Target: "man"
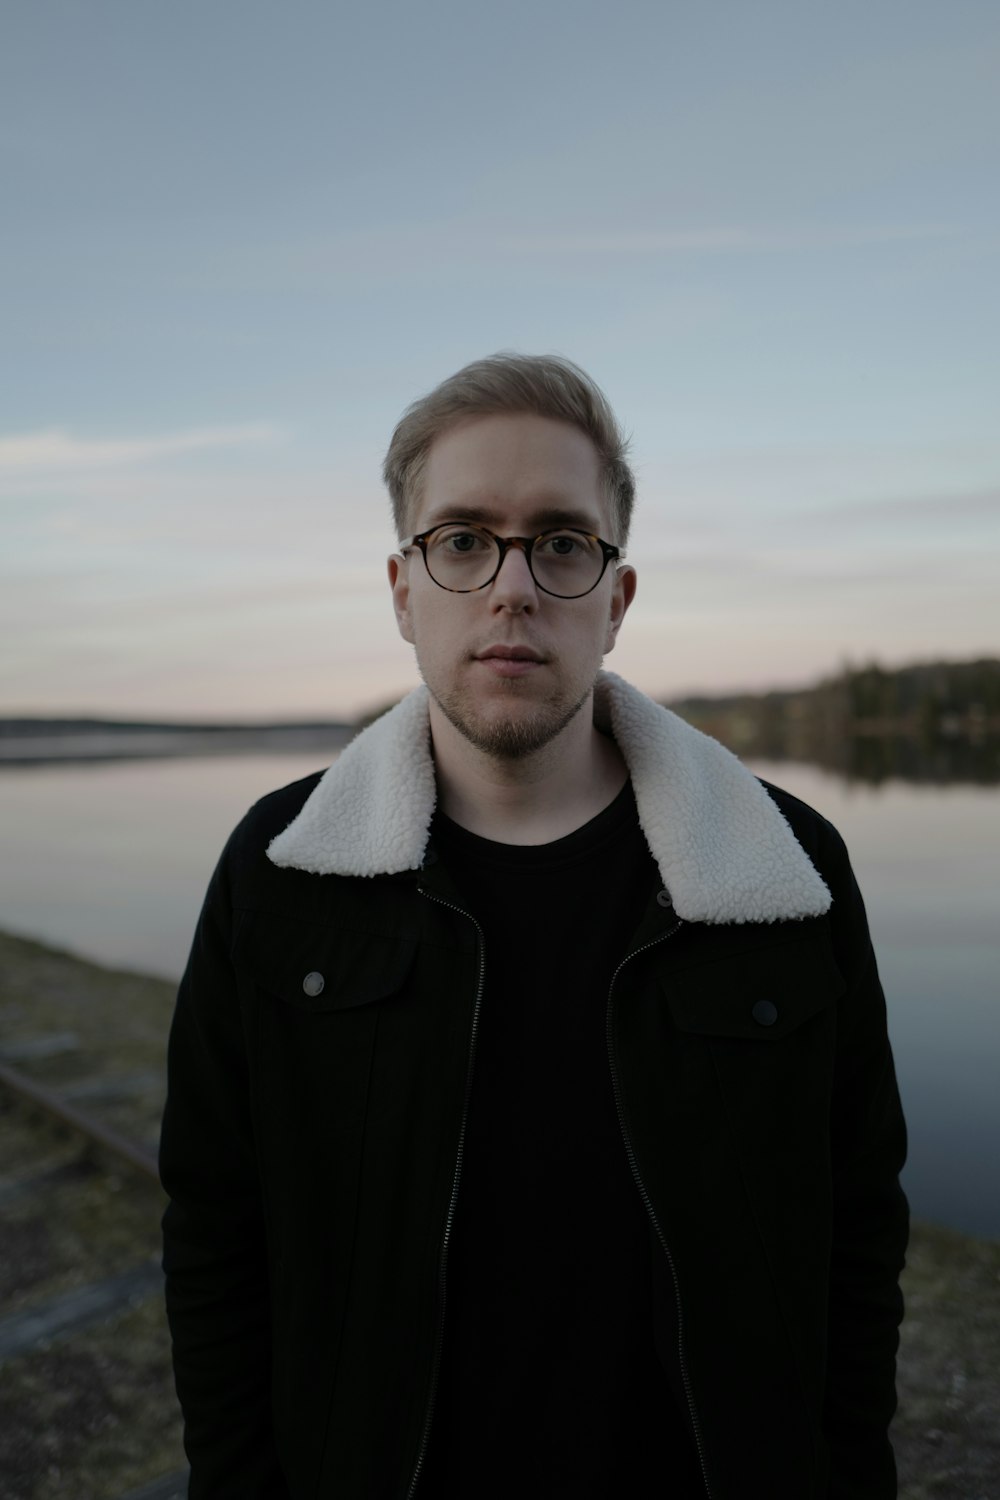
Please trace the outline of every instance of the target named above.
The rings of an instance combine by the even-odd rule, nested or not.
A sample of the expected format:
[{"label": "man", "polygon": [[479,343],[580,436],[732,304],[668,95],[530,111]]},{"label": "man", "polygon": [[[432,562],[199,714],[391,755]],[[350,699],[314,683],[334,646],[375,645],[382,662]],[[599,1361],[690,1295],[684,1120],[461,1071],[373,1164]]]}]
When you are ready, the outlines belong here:
[{"label": "man", "polygon": [[796,798],[756,780],[732,755],[602,668],[635,593],[635,572],[623,560],[634,486],[614,414],[587,375],[563,359],[499,355],[470,365],[409,409],[394,433],[385,467],[400,543],[388,571],[399,631],[414,646],[424,684],[360,735],[329,770],[263,799],[233,833],[209,889],[173,1022],[162,1154],[167,1297],[194,1499],[487,1500],[495,1496],[886,1500],[897,1491],[889,1441],[907,1208],[898,1184],[905,1142],[879,983],[860,896],[836,830]]}]

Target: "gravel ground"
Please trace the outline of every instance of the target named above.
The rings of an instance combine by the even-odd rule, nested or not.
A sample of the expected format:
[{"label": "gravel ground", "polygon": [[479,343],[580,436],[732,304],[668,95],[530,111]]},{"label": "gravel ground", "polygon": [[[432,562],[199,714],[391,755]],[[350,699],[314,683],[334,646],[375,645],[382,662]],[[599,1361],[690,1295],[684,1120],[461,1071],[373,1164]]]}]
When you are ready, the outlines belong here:
[{"label": "gravel ground", "polygon": [[147,1481],[184,1468],[180,1420],[172,1383],[169,1343],[158,1276],[149,1268],[158,1258],[162,1192],[154,1181],[81,1148],[78,1139],[47,1123],[0,1093],[0,1215],[4,1252],[0,1262],[0,1344],[31,1310],[67,1318],[73,1294],[140,1272],[141,1285],[88,1315],[85,1307],[82,1326],[50,1327],[27,1348],[15,1349],[0,1366],[0,1497],[4,1500],[117,1500]]},{"label": "gravel ground", "polygon": [[[170,1375],[169,1340],[159,1294],[144,1292],[125,1301],[109,1315],[25,1349],[0,1367],[0,1500],[120,1500],[150,1482],[183,1469],[180,1422]],[[900,1353],[900,1406],[893,1432],[900,1472],[900,1500],[1000,1500],[1000,1242],[982,1241],[935,1226],[916,1224],[903,1283],[908,1307]],[[104,969],[32,942],[0,934],[0,1056],[40,1083],[74,1092],[79,1105],[131,1138],[153,1142],[162,1105],[164,1045],[174,987],[159,980]],[[0,1210],[4,1251],[0,1266],[0,1323],[93,1282],[141,1266],[158,1253],[162,1196],[156,1184],[84,1147],[68,1131],[44,1122],[0,1091]]]},{"label": "gravel ground", "polygon": [[1000,1500],[1000,1242],[978,1240],[939,1227],[917,1224],[913,1229],[903,1285],[907,1310],[902,1332],[899,1371],[899,1408],[893,1432],[900,1473],[900,1495],[914,1500]]}]

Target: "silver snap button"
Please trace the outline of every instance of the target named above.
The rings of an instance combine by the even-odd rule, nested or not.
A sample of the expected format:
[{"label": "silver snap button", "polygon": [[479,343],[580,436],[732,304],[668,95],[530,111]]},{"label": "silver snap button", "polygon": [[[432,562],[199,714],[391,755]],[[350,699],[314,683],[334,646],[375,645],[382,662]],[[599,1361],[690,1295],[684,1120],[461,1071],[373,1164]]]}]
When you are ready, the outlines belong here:
[{"label": "silver snap button", "polygon": [[671,897],[668,890],[664,889],[657,893],[656,900],[658,905],[662,907],[668,907],[672,905]]},{"label": "silver snap button", "polygon": [[324,976],[320,973],[316,971],[311,971],[304,978],[302,982],[302,988],[305,994],[311,997],[317,996],[323,991],[325,984]]},{"label": "silver snap button", "polygon": [[753,1005],[752,1012],[753,1019],[762,1026],[771,1026],[778,1020],[778,1009],[773,1002],[766,1000],[760,1000]]}]

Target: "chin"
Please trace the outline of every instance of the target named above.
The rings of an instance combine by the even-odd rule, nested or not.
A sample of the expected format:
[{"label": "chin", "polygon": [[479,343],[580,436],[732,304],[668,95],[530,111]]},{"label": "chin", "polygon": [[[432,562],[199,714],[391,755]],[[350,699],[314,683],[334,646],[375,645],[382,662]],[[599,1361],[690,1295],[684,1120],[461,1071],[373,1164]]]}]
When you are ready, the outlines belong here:
[{"label": "chin", "polygon": [[430,688],[436,703],[449,722],[469,743],[486,755],[499,760],[519,760],[537,753],[558,737],[586,703],[592,690],[589,685],[581,696],[567,702],[563,699],[541,703],[522,703],[515,711],[512,703],[495,703],[488,712],[471,704],[464,694],[441,694]]}]

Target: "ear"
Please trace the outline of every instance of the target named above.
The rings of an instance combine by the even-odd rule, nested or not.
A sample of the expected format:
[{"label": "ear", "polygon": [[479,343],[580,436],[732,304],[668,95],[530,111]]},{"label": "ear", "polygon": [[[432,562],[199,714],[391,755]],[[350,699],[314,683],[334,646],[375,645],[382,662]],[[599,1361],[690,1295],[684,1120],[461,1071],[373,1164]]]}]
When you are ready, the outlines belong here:
[{"label": "ear", "polygon": [[397,624],[401,637],[410,644],[415,644],[409,598],[409,561],[399,553],[392,553],[387,560],[387,570]]},{"label": "ear", "polygon": [[604,649],[605,654],[613,649],[623,619],[635,596],[637,581],[635,569],[628,564],[616,570],[611,601],[611,607]]}]

